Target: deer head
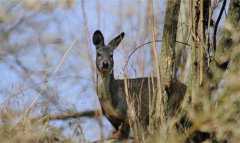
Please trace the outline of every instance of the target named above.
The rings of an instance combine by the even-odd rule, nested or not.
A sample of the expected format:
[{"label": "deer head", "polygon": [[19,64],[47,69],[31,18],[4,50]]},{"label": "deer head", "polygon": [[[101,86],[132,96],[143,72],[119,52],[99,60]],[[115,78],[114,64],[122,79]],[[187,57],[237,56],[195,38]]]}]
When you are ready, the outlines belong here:
[{"label": "deer head", "polygon": [[105,45],[103,33],[102,35],[101,31],[98,30],[94,32],[92,40],[93,40],[93,44],[95,45],[96,49],[96,65],[97,69],[101,74],[102,76],[106,76],[112,73],[114,64],[113,57],[113,53],[114,49],[116,49],[122,40],[124,36],[124,34],[123,32],[110,41],[107,45]]}]

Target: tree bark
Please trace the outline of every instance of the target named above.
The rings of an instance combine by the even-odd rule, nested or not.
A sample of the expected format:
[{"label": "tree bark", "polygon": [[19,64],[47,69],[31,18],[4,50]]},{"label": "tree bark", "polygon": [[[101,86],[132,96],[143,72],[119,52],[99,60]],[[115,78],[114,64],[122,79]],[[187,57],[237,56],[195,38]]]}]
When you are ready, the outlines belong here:
[{"label": "tree bark", "polygon": [[178,18],[180,10],[180,6],[181,0],[175,1],[177,0],[168,0],[167,3],[167,4],[164,27],[163,34],[163,41],[161,49],[160,58],[160,71],[161,79],[164,84],[164,85],[168,86],[172,83],[170,82],[176,79],[176,68],[175,49],[177,33],[177,28]]},{"label": "tree bark", "polygon": [[210,5],[210,1],[208,0],[191,0],[190,3],[191,25],[192,33],[191,42],[192,40],[191,53],[191,69],[188,86],[188,92],[190,95],[192,103],[194,104],[199,100],[196,98],[199,98],[198,95],[209,95],[209,92],[205,92],[209,90],[202,90],[209,87],[209,85],[207,81],[207,69],[208,67],[207,62],[206,51],[207,47],[206,34],[206,30],[208,29],[209,9]]},{"label": "tree bark", "polygon": [[[176,60],[175,62],[175,49],[176,39],[177,29],[178,17],[180,9],[180,5],[181,1],[179,0],[168,0],[167,3],[166,7],[165,24],[164,22],[163,41],[160,56],[160,60],[156,71],[159,72],[158,79],[158,83],[156,83],[158,86],[158,92],[151,98],[150,119],[150,130],[154,131],[159,130],[159,129],[166,119],[167,117],[168,112],[167,99],[168,94],[174,94],[173,92],[172,83],[177,83],[175,82],[176,78],[175,67]],[[157,60],[158,62],[158,59],[154,59]]]}]

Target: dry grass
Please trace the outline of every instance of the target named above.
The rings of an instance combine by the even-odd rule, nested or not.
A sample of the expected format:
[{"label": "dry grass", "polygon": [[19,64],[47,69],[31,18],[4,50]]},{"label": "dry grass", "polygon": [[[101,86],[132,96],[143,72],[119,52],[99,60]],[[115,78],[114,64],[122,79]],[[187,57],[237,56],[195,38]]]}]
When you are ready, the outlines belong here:
[{"label": "dry grass", "polygon": [[41,120],[34,122],[32,122],[30,117],[26,116],[23,111],[23,113],[19,113],[14,111],[10,109],[1,109],[1,118],[0,123],[1,121],[0,128],[0,135],[1,143],[71,143],[71,140],[64,137],[60,129],[54,127],[48,124],[47,122],[43,124]]}]

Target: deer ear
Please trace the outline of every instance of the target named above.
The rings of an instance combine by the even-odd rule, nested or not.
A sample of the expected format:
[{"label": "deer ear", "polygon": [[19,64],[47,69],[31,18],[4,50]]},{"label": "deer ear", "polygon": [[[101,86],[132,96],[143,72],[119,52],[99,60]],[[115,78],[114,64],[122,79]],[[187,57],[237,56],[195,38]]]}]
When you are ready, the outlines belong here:
[{"label": "deer ear", "polygon": [[102,46],[104,46],[104,39],[103,35],[100,30],[96,30],[93,35],[92,42],[93,40],[93,44],[97,47]]},{"label": "deer ear", "polygon": [[112,48],[113,49],[115,49],[120,43],[124,37],[125,33],[123,32],[120,34],[112,40],[109,42],[108,46]]}]

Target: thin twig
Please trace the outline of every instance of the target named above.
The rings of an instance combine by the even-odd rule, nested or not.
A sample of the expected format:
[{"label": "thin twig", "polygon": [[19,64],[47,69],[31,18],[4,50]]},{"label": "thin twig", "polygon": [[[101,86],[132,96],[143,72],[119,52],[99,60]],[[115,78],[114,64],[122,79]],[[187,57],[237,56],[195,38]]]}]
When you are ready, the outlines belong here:
[{"label": "thin twig", "polygon": [[213,49],[215,54],[216,48],[216,38],[218,27],[220,21],[222,16],[225,9],[226,3],[227,0],[224,0],[219,14],[215,25],[214,27],[213,40]]},{"label": "thin twig", "polygon": [[[130,53],[124,66],[124,71],[125,71],[127,66],[128,66],[129,61],[132,55],[140,48],[144,46],[155,42],[155,43],[158,42],[162,42],[162,40],[157,40],[153,41],[150,41],[142,44],[134,48],[132,52]],[[190,44],[179,41],[176,41],[176,43],[182,44],[188,46],[192,46]]]},{"label": "thin twig", "polygon": [[74,40],[72,43],[72,45],[66,50],[59,63],[55,69],[52,74],[53,75],[57,73],[64,62],[66,58],[67,55],[74,46],[77,41],[78,40]]}]

